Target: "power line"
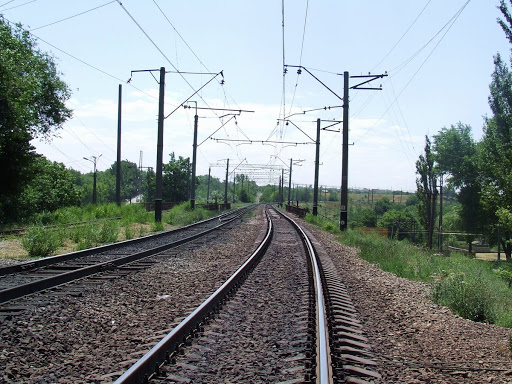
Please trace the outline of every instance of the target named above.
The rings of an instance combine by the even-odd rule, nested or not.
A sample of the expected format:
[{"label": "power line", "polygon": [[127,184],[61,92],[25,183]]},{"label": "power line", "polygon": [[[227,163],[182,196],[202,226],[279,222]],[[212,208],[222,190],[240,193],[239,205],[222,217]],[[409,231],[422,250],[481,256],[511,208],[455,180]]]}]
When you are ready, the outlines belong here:
[{"label": "power line", "polygon": [[[26,2],[13,7],[1,10],[1,12],[3,12],[11,10],[34,2],[38,0],[32,0],[27,2]],[[3,4],[4,5],[0,5],[0,7],[4,6],[14,1],[15,0],[12,0],[8,2]]]},{"label": "power line", "polygon": [[[396,103],[398,99],[419,72],[423,67],[428,60],[444,38],[453,26],[457,20],[471,0],[467,0],[464,4],[450,20],[451,24],[425,59],[413,75],[395,98],[393,102],[389,106],[377,121],[372,127],[368,128],[366,132],[360,136],[359,141],[370,132],[369,131],[375,127],[382,119],[388,112],[391,107]],[[447,23],[434,37],[438,35],[449,23]],[[429,42],[433,40],[432,38]],[[425,45],[421,50],[426,46]]]},{"label": "power line", "polygon": [[[32,35],[36,39],[46,44],[62,53],[83,64],[101,73],[118,81],[128,85],[142,93],[154,99],[158,99],[158,98],[142,90],[125,80],[119,78],[89,63],[88,63],[81,59],[67,52],[62,49],[39,37],[26,29],[23,29]],[[3,19],[11,25],[17,25],[4,17]],[[173,104],[166,103],[166,104],[174,106]]]},{"label": "power line", "polygon": [[[304,22],[302,38],[300,55],[299,60],[299,66],[302,65],[303,50],[304,46],[305,36],[306,30],[307,20],[309,5],[309,0],[307,0],[306,4],[306,8]],[[296,83],[295,85],[291,103],[289,109],[289,113],[291,112],[295,98],[296,92],[297,91],[300,74],[300,72],[297,72],[297,76]]]},{"label": "power line", "polygon": [[432,51],[431,54],[440,42],[451,28],[455,22],[471,0],[467,0],[459,10],[452,16],[434,36],[417,51],[401,64],[389,71],[391,73],[394,75],[400,71],[418,55],[422,51],[449,25],[448,29],[443,35]]},{"label": "power line", "polygon": [[96,7],[90,9],[68,17],[51,23],[35,28],[31,29],[30,32],[40,29],[71,19],[82,15],[92,11],[96,10],[112,3],[116,2],[116,0],[114,0]]},{"label": "power line", "polygon": [[375,68],[379,66],[391,53],[402,40],[413,26],[423,13],[429,4],[430,4],[431,0],[428,0],[427,4],[426,4],[418,15],[407,29],[400,38],[389,51],[384,57],[381,61],[372,68],[371,72],[373,72]]}]

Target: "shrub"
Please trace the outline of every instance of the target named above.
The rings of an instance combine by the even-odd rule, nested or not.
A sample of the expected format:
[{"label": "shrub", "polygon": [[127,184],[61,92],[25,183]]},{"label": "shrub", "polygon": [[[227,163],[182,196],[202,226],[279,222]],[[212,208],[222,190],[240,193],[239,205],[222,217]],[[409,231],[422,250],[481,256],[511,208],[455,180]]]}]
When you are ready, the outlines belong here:
[{"label": "shrub", "polygon": [[216,212],[205,210],[205,209],[196,207],[193,211],[190,205],[187,201],[174,207],[169,211],[164,213],[164,221],[172,225],[178,226],[182,226],[191,224],[208,218],[214,216]]},{"label": "shrub", "polygon": [[97,235],[96,241],[97,245],[108,243],[112,243],[117,241],[119,228],[119,223],[114,220],[107,220],[103,222]]},{"label": "shrub", "polygon": [[499,277],[508,283],[508,287],[511,288],[512,284],[512,271],[507,270],[502,268],[499,268],[494,271],[498,277]]},{"label": "shrub", "polygon": [[51,255],[62,245],[62,239],[60,235],[57,231],[46,229],[41,226],[35,226],[28,229],[26,235],[22,239],[22,247],[28,252],[30,257],[43,257]]},{"label": "shrub", "polygon": [[458,272],[439,276],[441,277],[434,283],[433,292],[433,298],[435,302],[449,307],[462,317],[475,321],[494,323],[496,319],[496,314],[493,306],[493,302],[489,288],[487,284],[481,276],[469,276],[462,272]]}]

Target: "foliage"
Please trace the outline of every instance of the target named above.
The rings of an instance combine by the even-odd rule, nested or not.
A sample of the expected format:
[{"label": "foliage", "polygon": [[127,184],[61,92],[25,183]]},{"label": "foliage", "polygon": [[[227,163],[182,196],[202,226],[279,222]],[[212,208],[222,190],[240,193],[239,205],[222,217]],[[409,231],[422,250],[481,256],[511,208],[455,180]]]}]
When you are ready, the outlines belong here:
[{"label": "foliage", "polygon": [[86,249],[104,244],[116,242],[118,238],[119,228],[119,222],[116,220],[103,220],[100,222],[90,222],[83,225],[76,226],[72,234],[72,239],[77,245],[78,250]]},{"label": "foliage", "polygon": [[365,234],[358,231],[349,230],[338,237],[339,241],[350,246],[359,248],[359,255],[364,259],[379,266],[383,270],[393,273],[400,277],[428,282],[433,284],[433,297],[439,304],[446,305],[460,315],[473,320],[488,322],[493,322],[499,325],[512,328],[512,301],[508,285],[497,276],[490,263],[474,259],[470,259],[458,253],[452,253],[450,257],[440,256],[428,251],[423,251],[406,241],[390,240],[374,234]]},{"label": "foliage", "polygon": [[427,135],[426,137],[425,152],[425,156],[421,155],[416,163],[417,174],[419,175],[417,182],[417,195],[420,203],[418,207],[419,211],[420,220],[427,232],[427,248],[432,249],[433,241],[434,222],[436,215],[436,205],[438,193],[437,186],[437,180],[438,174],[435,165],[435,160],[431,148],[431,144]]},{"label": "foliage", "polygon": [[341,232],[337,224],[334,223],[327,218],[319,215],[315,216],[311,213],[307,213],[305,217],[305,221],[312,224],[316,225],[320,227],[324,230],[330,233],[334,233],[337,234],[341,233]]},{"label": "foliage", "polygon": [[71,206],[80,204],[80,193],[74,182],[73,176],[65,167],[62,163],[52,162],[42,156],[38,156],[31,166],[33,177],[28,184],[21,195],[18,203],[22,210],[33,213],[37,213],[46,211],[51,212],[63,207]]},{"label": "foliage", "polygon": [[398,240],[409,239],[414,242],[414,233],[418,226],[416,219],[413,215],[409,210],[401,210],[391,209],[383,214],[378,221],[378,227],[382,227],[387,228],[392,238],[397,238]]},{"label": "foliage", "polygon": [[435,283],[433,289],[433,299],[438,303],[449,307],[462,317],[475,321],[483,322],[494,323],[496,319],[496,314],[490,288],[483,277],[480,275],[475,276],[461,272],[453,272],[441,276]]},{"label": "foliage", "polygon": [[512,271],[506,269],[500,268],[499,268],[495,270],[496,275],[502,279],[507,282],[509,288],[511,288],[512,286]]},{"label": "foliage", "polygon": [[170,210],[164,213],[163,217],[163,221],[175,226],[182,226],[187,225],[215,216],[218,212],[205,210],[205,209],[196,207],[192,210],[189,202],[185,202],[174,207]]},{"label": "foliage", "polygon": [[388,197],[383,197],[374,204],[374,211],[377,216],[381,216],[391,209],[392,207],[392,203]]},{"label": "foliage", "polygon": [[42,226],[33,226],[28,229],[25,235],[22,239],[22,247],[28,252],[30,257],[45,257],[53,254],[62,244],[62,237],[59,232],[53,229],[47,229]]},{"label": "foliage", "polygon": [[70,96],[69,89],[60,78],[52,57],[38,49],[34,39],[19,25],[13,28],[0,16],[0,162],[4,165],[0,177],[0,216],[3,222],[15,219],[27,213],[16,209],[20,194],[33,176],[30,167],[36,158],[34,148],[30,143],[32,139],[40,137],[49,140],[57,129],[71,116],[71,111],[64,105]]},{"label": "foliage", "polygon": [[[141,175],[138,168],[136,164],[127,160],[121,160],[121,182],[120,186],[121,198],[123,200],[127,200],[131,201],[134,197],[138,195],[141,188]],[[117,173],[117,160],[112,165],[108,170],[113,179],[115,180]],[[115,201],[116,197],[116,189],[114,188],[111,193],[109,197],[109,201]]]},{"label": "foliage", "polygon": [[350,211],[350,217],[349,224],[352,228],[359,227],[376,227],[378,218],[374,210],[370,208],[366,208],[362,206],[358,205],[354,207],[354,209]]},{"label": "foliage", "polygon": [[162,195],[163,201],[174,202],[185,202],[188,198],[189,185],[188,182],[189,179],[188,174],[190,167],[190,159],[180,156],[176,160],[174,153],[171,153],[169,163],[163,164],[162,187],[163,188]]},{"label": "foliage", "polygon": [[[436,160],[441,174],[447,174],[449,183],[448,187],[452,186],[459,190],[457,196],[461,209],[459,210],[460,220],[459,229],[472,233],[480,232],[484,227],[486,220],[486,216],[483,211],[480,202],[481,186],[479,180],[479,170],[477,145],[474,141],[471,135],[471,126],[462,124],[460,121],[457,125],[453,125],[449,128],[444,127],[437,135],[434,135],[434,149],[436,153]],[[466,239],[469,245],[474,240],[474,236],[469,235]]]}]

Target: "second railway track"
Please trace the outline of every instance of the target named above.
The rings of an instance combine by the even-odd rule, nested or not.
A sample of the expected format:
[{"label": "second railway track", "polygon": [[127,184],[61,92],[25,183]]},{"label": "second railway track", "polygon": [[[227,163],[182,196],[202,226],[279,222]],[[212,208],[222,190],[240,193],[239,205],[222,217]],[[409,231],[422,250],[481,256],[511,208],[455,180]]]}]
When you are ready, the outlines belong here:
[{"label": "second railway track", "polygon": [[[0,303],[4,303],[17,298],[57,286],[75,280],[102,272],[123,268],[122,274],[127,273],[133,269],[137,270],[144,267],[144,262],[140,262],[135,266],[124,266],[165,250],[200,238],[244,215],[251,208],[243,208],[220,216],[178,229],[136,239],[71,253],[37,260],[0,268]],[[6,312],[10,312],[12,308],[3,311],[0,306],[0,316]]]}]

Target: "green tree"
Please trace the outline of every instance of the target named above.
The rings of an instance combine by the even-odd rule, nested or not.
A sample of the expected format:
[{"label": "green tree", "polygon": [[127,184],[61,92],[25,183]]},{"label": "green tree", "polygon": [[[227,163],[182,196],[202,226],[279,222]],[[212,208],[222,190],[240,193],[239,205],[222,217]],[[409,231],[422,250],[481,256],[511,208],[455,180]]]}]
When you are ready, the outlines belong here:
[{"label": "green tree", "polygon": [[392,209],[387,211],[386,211],[378,221],[378,227],[382,227],[387,228],[391,237],[400,240],[408,238],[412,241],[414,241],[415,231],[417,224],[416,218],[414,216],[409,210],[400,210]]},{"label": "green tree", "polygon": [[32,175],[32,179],[26,186],[20,197],[19,206],[24,210],[32,214],[44,211],[54,211],[59,208],[76,205],[80,205],[81,197],[80,192],[78,188],[75,184],[75,177],[62,163],[52,162],[42,156],[38,156],[30,168],[30,172]]},{"label": "green tree", "polygon": [[171,153],[169,162],[163,165],[163,171],[162,180],[163,188],[162,195],[164,201],[175,202],[185,202],[188,198],[188,189],[189,185],[188,180],[188,172],[190,164],[190,159],[180,156],[176,160],[174,152]]},{"label": "green tree", "polygon": [[[488,100],[493,115],[485,120],[484,133],[480,147],[480,164],[482,181],[481,204],[489,219],[494,225],[488,226],[488,233],[494,232],[500,227],[502,235],[502,243],[507,260],[512,260],[512,218],[512,134],[511,130],[512,124],[512,73],[498,52],[494,59],[495,68],[491,78],[490,93]],[[502,0],[499,7],[504,19],[498,19],[498,23],[502,28],[508,40],[512,45],[512,18],[504,0]]]},{"label": "green tree", "polygon": [[[481,232],[486,222],[486,216],[483,211],[480,202],[481,189],[479,163],[477,144],[473,139],[471,133],[471,126],[463,124],[460,122],[448,128],[444,127],[437,135],[434,135],[434,149],[439,172],[448,176],[448,188],[452,187],[458,191],[456,195],[458,201],[461,205],[460,210],[460,222],[463,230],[471,234]],[[474,235],[468,235],[466,239],[471,251],[471,244],[474,239]]]},{"label": "green tree", "polygon": [[[121,200],[130,200],[139,194],[140,187],[141,183],[141,175],[139,174],[139,170],[136,163],[125,160],[121,160]],[[115,180],[117,173],[117,161],[115,161],[109,169],[110,176]],[[115,195],[116,192],[114,187],[112,199],[111,201],[115,201],[116,196]]]},{"label": "green tree", "polygon": [[67,86],[60,78],[52,57],[38,49],[34,39],[19,25],[13,28],[0,16],[0,161],[4,166],[0,175],[0,215],[3,220],[12,220],[24,213],[16,210],[16,201],[32,175],[27,171],[36,158],[34,147],[30,144],[31,140],[38,137],[50,140],[55,131],[71,116],[71,110],[64,105],[71,95]]},{"label": "green tree", "polygon": [[385,213],[392,208],[392,203],[388,197],[383,197],[375,203],[374,207],[374,211],[377,216],[381,216]]},{"label": "green tree", "polygon": [[437,186],[437,179],[438,175],[435,166],[434,155],[431,149],[431,143],[429,138],[425,135],[426,141],[424,150],[425,152],[425,156],[421,155],[416,163],[417,174],[419,175],[416,182],[417,184],[417,194],[419,202],[418,211],[421,223],[427,231],[427,248],[432,250],[433,242],[433,233],[435,224],[436,212],[436,205],[438,193]]}]

